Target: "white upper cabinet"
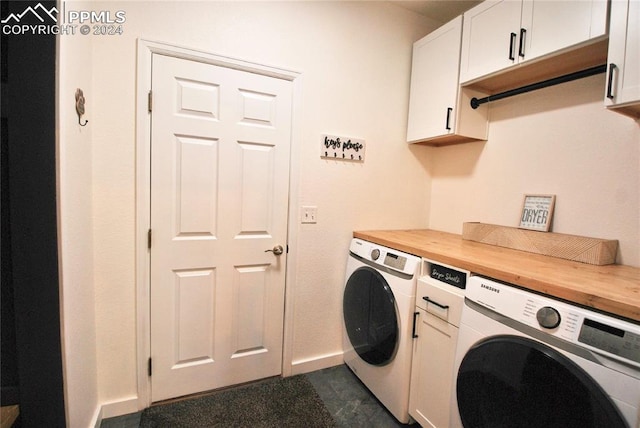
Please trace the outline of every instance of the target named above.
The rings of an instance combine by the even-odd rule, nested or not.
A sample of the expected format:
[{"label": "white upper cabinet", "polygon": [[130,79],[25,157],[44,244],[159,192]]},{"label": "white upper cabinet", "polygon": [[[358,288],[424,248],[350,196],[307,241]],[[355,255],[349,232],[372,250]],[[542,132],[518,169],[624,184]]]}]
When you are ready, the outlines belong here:
[{"label": "white upper cabinet", "polygon": [[477,93],[469,94],[460,90],[458,78],[462,32],[462,15],[439,28],[420,40],[414,43],[407,134],[407,142],[426,142],[433,145],[441,145],[462,142],[471,139],[485,139],[487,126],[486,109],[472,110],[468,100]]},{"label": "white upper cabinet", "polygon": [[607,0],[560,1],[536,0],[524,0],[523,4],[522,17],[522,28],[525,32],[519,40],[519,47],[524,37],[524,48],[520,57],[524,60],[530,60],[607,35]]},{"label": "white upper cabinet", "polygon": [[607,77],[607,85],[605,97],[605,103],[607,107],[636,118],[640,117],[640,0],[613,0],[611,6],[611,14]]},{"label": "white upper cabinet", "polygon": [[496,1],[486,1],[465,13],[464,18],[460,78],[462,83],[508,67],[516,63],[518,58],[517,47],[517,37],[520,30],[521,2],[510,0]]},{"label": "white upper cabinet", "polygon": [[460,80],[463,84],[504,70],[515,65],[520,64],[605,38],[607,34],[607,0],[554,1],[544,0],[525,0],[521,1],[507,0],[495,1],[487,0],[464,14],[464,24],[461,63]]}]

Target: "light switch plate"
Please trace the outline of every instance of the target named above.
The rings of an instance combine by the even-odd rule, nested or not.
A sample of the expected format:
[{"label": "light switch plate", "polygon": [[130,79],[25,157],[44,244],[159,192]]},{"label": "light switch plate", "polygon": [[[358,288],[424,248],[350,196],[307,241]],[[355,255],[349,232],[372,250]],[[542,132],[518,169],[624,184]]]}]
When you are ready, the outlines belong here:
[{"label": "light switch plate", "polygon": [[317,206],[302,206],[301,209],[301,223],[306,224],[313,224],[317,223]]}]

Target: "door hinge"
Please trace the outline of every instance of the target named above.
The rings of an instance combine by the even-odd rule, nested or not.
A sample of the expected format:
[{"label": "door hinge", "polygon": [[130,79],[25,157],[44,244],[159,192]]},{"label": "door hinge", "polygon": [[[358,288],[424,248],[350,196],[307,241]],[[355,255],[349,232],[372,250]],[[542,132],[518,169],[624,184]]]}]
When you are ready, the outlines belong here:
[{"label": "door hinge", "polygon": [[148,94],[148,112],[151,113],[152,111],[152,91],[150,90]]},{"label": "door hinge", "polygon": [[152,359],[153,358],[149,357],[148,362],[148,376],[151,377],[152,375]]},{"label": "door hinge", "polygon": [[151,249],[152,241],[152,231],[150,228],[148,231],[147,241],[148,245],[148,249]]}]

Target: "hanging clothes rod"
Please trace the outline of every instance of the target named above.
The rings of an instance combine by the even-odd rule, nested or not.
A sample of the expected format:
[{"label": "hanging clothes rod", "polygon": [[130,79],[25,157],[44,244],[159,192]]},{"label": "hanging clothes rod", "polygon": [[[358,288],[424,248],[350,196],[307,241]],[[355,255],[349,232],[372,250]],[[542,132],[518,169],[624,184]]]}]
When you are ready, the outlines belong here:
[{"label": "hanging clothes rod", "polygon": [[471,108],[476,109],[481,105],[485,103],[502,99],[551,86],[587,77],[606,72],[607,65],[605,64],[598,66],[561,76],[553,78],[543,81],[500,93],[492,95],[479,99],[475,97],[470,100]]}]

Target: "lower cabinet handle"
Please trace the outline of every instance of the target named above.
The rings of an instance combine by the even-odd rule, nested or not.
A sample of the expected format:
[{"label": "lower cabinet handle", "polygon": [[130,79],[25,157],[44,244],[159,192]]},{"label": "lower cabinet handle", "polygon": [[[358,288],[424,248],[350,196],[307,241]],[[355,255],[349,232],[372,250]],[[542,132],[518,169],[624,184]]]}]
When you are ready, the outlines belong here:
[{"label": "lower cabinet handle", "polygon": [[412,338],[418,338],[418,336],[416,333],[416,325],[417,317],[419,316],[419,312],[414,312],[413,321]]},{"label": "lower cabinet handle", "polygon": [[613,89],[613,76],[614,72],[617,67],[614,63],[609,64],[609,69],[608,74],[609,72],[607,87],[607,92],[606,97],[610,99],[613,99],[615,95],[614,96]]},{"label": "lower cabinet handle", "polygon": [[453,109],[451,108],[447,108],[446,124],[445,126],[446,130],[451,130],[450,122],[451,116],[450,118]]},{"label": "lower cabinet handle", "polygon": [[425,296],[421,298],[427,302],[427,303],[431,303],[443,309],[447,309],[450,307],[447,305],[443,305],[430,299],[429,297]]}]

